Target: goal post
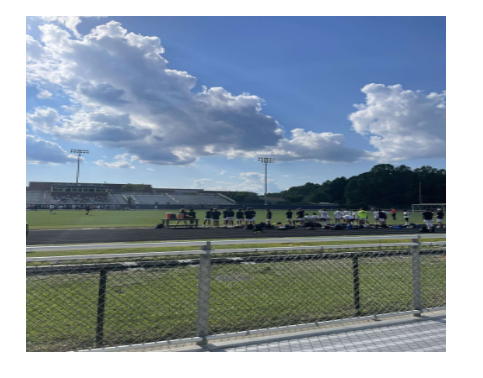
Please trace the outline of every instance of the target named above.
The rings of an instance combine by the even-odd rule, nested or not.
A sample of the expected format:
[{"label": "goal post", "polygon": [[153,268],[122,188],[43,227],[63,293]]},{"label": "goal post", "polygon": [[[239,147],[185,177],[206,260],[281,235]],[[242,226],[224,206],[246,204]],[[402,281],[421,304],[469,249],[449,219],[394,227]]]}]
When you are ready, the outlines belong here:
[{"label": "goal post", "polygon": [[423,212],[428,208],[432,210],[442,209],[445,214],[446,212],[446,203],[422,203],[418,204],[412,204],[412,212]]}]

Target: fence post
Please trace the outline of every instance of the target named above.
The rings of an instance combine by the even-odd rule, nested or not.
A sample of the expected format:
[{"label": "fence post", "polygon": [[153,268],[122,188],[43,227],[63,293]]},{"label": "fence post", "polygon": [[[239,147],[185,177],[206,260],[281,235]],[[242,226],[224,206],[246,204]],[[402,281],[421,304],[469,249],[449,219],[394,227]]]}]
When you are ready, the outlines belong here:
[{"label": "fence post", "polygon": [[96,336],[96,347],[100,348],[103,344],[104,334],[103,336],[104,326],[104,314],[106,293],[107,277],[107,269],[101,269],[100,272],[99,286],[98,297],[97,313]]},{"label": "fence post", "polygon": [[360,308],[360,297],[359,276],[359,270],[358,257],[353,255],[352,259],[353,281],[354,304],[354,307],[356,311],[356,316],[360,316],[361,315]]},{"label": "fence post", "polygon": [[209,323],[209,306],[210,292],[211,270],[211,253],[212,247],[210,241],[207,241],[205,246],[202,246],[201,249],[205,250],[205,254],[200,255],[198,295],[197,318],[197,336],[204,338],[196,344],[203,346],[207,344],[206,336],[208,335]]},{"label": "fence post", "polygon": [[[417,239],[412,239],[411,242],[418,245],[411,247],[412,263],[412,275],[413,297],[413,309],[421,311],[422,310],[421,299],[421,283],[420,260],[420,237],[419,234]],[[421,312],[413,314],[415,316],[421,316]]]}]

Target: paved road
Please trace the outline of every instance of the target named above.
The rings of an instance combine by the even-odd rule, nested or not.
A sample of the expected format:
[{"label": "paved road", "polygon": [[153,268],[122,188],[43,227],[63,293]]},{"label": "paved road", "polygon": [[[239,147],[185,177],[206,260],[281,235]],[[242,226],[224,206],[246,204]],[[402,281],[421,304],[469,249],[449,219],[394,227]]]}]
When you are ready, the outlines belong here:
[{"label": "paved road", "polygon": [[[108,229],[82,229],[50,230],[31,230],[27,239],[27,245],[81,244],[92,243],[106,243],[152,241],[172,241],[225,239],[285,237],[340,236],[347,236],[351,235],[355,236],[388,235],[394,234],[395,235],[414,234],[418,231],[414,229],[403,230],[381,229],[342,230],[340,231],[322,230],[318,229],[314,230],[297,229],[284,231],[274,230],[267,230],[262,233],[255,233],[241,229],[218,229],[210,228],[188,229],[169,229],[135,228],[131,229],[113,228]],[[437,233],[445,233],[446,229],[437,229]]]}]

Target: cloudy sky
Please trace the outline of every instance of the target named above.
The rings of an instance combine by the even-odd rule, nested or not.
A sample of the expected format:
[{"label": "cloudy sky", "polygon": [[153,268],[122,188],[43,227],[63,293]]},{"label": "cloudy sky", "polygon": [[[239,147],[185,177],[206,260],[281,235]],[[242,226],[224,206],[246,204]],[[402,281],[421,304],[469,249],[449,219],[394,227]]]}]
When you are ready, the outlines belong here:
[{"label": "cloudy sky", "polygon": [[276,191],[307,182],[320,182],[343,175],[349,176],[369,170],[374,164],[383,163],[445,167],[446,144],[445,19],[440,17],[255,17],[27,17],[27,115],[27,181],[75,181],[76,158],[69,153],[71,148],[90,149],[81,166],[81,182],[148,183],[154,186],[263,191],[263,166],[256,161],[258,156],[275,156],[277,163],[270,166],[269,191]]}]

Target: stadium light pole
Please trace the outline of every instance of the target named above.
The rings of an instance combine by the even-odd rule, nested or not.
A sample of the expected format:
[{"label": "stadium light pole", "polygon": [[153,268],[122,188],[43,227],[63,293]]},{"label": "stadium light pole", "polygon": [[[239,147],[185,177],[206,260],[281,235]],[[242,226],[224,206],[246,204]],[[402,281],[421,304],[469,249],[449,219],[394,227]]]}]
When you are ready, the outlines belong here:
[{"label": "stadium light pole", "polygon": [[79,175],[80,167],[80,160],[81,154],[88,154],[89,152],[89,150],[73,149],[71,149],[71,153],[76,153],[78,154],[77,165],[77,171],[76,180],[76,184],[78,184]]},{"label": "stadium light pole", "polygon": [[265,201],[265,205],[268,205],[267,198],[267,181],[268,183],[267,176],[267,166],[269,163],[273,163],[275,162],[275,158],[261,157],[259,157],[258,160],[259,161],[263,164],[265,165],[265,192],[264,197]]}]

